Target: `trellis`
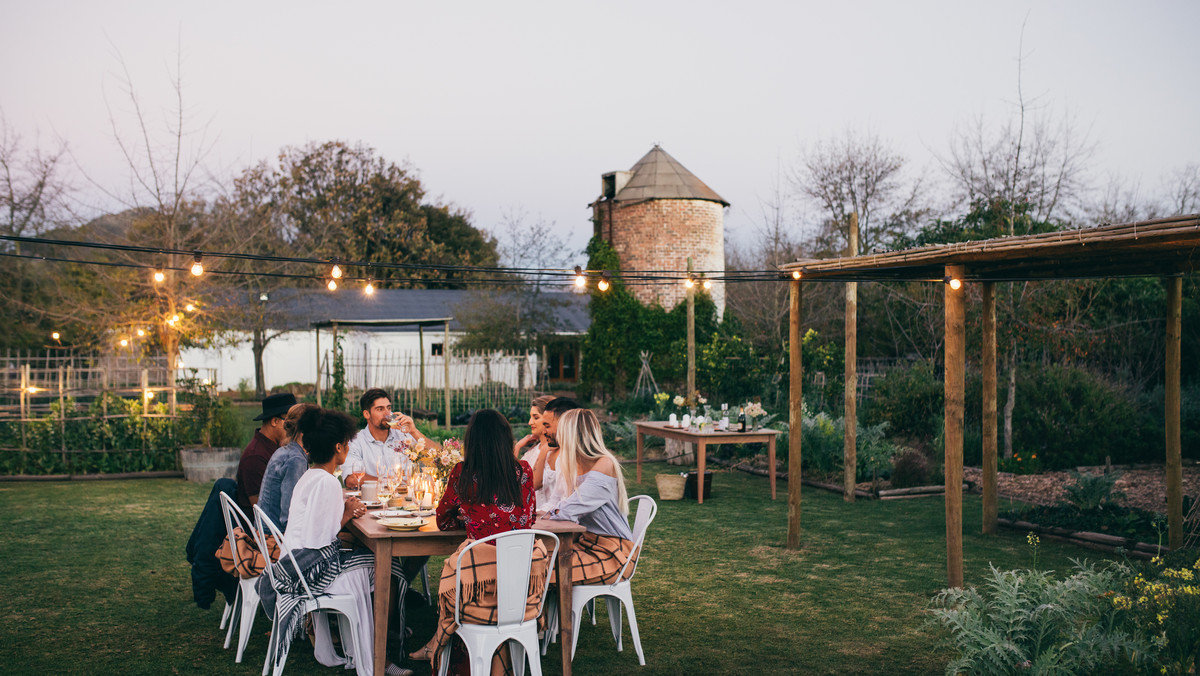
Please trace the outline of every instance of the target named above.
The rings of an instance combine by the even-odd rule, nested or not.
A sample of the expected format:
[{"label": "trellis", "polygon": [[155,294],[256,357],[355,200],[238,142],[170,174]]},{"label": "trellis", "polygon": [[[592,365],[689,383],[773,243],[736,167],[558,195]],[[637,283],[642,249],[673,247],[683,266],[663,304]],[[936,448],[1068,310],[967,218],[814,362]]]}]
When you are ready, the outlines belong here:
[{"label": "trellis", "polygon": [[[1133,223],[916,248],[901,251],[824,260],[797,261],[780,267],[791,276],[790,313],[791,384],[790,419],[794,430],[800,427],[802,398],[801,317],[803,284],[817,282],[887,282],[920,281],[944,283],[945,333],[945,480],[947,571],[950,586],[962,586],[962,477],[964,394],[966,353],[964,284],[975,283],[981,287],[983,406],[983,532],[994,533],[997,526],[997,401],[995,283],[1004,282],[1129,277],[1163,277],[1166,284],[1165,448],[1169,545],[1174,549],[1184,545],[1180,421],[1180,353],[1183,274],[1194,272],[1200,260],[1200,216],[1193,215]],[[789,436],[789,497],[787,546],[794,549],[800,546],[800,490],[801,434]],[[849,387],[846,426],[852,430],[855,423]],[[853,326],[847,326],[847,354],[852,354],[854,338]]]}]

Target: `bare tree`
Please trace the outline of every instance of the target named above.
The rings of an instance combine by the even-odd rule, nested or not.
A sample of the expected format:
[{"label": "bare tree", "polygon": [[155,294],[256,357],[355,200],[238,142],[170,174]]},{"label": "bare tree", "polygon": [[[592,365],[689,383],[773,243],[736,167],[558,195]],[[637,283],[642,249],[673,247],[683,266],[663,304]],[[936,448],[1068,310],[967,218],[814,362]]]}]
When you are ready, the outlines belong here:
[{"label": "bare tree", "polygon": [[[69,218],[69,209],[66,199],[72,189],[64,173],[68,147],[61,141],[46,152],[35,144],[29,148],[25,147],[21,135],[10,129],[5,117],[0,113],[0,206],[3,234],[11,236],[36,236],[48,229],[64,224]],[[21,247],[19,242],[4,242],[0,247],[20,253]]]},{"label": "bare tree", "polygon": [[1190,163],[1184,167],[1172,173],[1168,187],[1168,213],[1175,215],[1180,215],[1200,213],[1200,163]]},{"label": "bare tree", "polygon": [[848,244],[849,214],[857,212],[860,232],[858,253],[887,247],[897,236],[911,232],[930,211],[925,202],[923,175],[909,179],[905,172],[906,160],[872,132],[859,133],[848,129],[840,136],[824,139],[802,153],[797,166],[791,173],[792,183],[799,195],[818,205],[825,215],[814,242],[815,254],[833,255],[844,252]]}]

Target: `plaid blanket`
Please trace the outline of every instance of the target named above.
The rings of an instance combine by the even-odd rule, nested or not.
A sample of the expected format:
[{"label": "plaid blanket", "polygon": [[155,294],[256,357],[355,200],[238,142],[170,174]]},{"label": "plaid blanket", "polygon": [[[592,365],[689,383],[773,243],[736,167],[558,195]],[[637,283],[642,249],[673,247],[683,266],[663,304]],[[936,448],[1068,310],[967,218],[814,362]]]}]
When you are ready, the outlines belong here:
[{"label": "plaid blanket", "polygon": [[[496,549],[492,546],[482,545],[472,549],[462,558],[460,617],[463,623],[478,624],[497,624],[496,563]],[[449,644],[458,626],[455,622],[455,576],[458,557],[473,540],[468,539],[462,543],[456,551],[445,560],[438,590],[439,622],[433,641],[435,646],[431,660],[434,672],[438,672],[441,651]],[[539,538],[535,544],[532,555],[532,564],[524,619],[528,621],[537,617],[549,567],[549,550]]]},{"label": "plaid blanket", "polygon": [[[272,572],[275,578],[275,587],[271,585],[269,576],[261,575],[255,585],[264,608],[269,615],[278,618],[277,637],[272,663],[276,663],[279,656],[285,653],[291,642],[302,629],[303,608],[306,597],[300,577],[306,582],[314,595],[319,595],[343,572],[362,567],[374,568],[374,554],[368,549],[341,550],[337,539],[319,549],[297,549],[292,552],[299,570],[292,566],[290,559],[285,555],[272,565]],[[399,560],[393,558],[393,575],[399,574]]]},{"label": "plaid blanket", "polygon": [[[639,552],[634,552],[634,541],[622,538],[588,532],[579,536],[576,542],[573,559],[571,563],[571,581],[573,585],[592,584],[610,584],[616,582],[622,567],[631,557],[635,562]],[[626,572],[626,580],[633,569],[632,564]]]}]

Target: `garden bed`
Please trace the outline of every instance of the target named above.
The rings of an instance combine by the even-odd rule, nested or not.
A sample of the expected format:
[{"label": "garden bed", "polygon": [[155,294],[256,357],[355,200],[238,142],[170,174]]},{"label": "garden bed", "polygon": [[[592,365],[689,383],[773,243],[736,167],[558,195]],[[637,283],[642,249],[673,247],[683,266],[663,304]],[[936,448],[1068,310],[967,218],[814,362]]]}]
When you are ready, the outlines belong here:
[{"label": "garden bed", "polygon": [[1025,521],[999,517],[998,524],[1004,527],[1025,532],[1034,532],[1044,537],[1072,543],[1085,548],[1114,553],[1120,551],[1133,558],[1148,559],[1167,551],[1167,547],[1138,541],[1134,539],[1109,534],[1084,531],[1075,531],[1059,527],[1041,525]]}]

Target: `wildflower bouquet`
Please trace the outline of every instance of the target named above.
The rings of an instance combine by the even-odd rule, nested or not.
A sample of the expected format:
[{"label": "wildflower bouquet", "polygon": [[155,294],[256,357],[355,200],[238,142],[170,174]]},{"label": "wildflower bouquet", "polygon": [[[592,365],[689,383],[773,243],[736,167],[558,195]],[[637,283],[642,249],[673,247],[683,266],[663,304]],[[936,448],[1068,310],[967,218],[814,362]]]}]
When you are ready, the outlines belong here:
[{"label": "wildflower bouquet", "polygon": [[410,460],[421,467],[428,474],[432,474],[439,480],[445,480],[454,466],[463,460],[462,449],[462,442],[455,437],[444,441],[440,450],[434,447],[428,446],[425,439],[421,438],[406,445],[405,452]]}]

